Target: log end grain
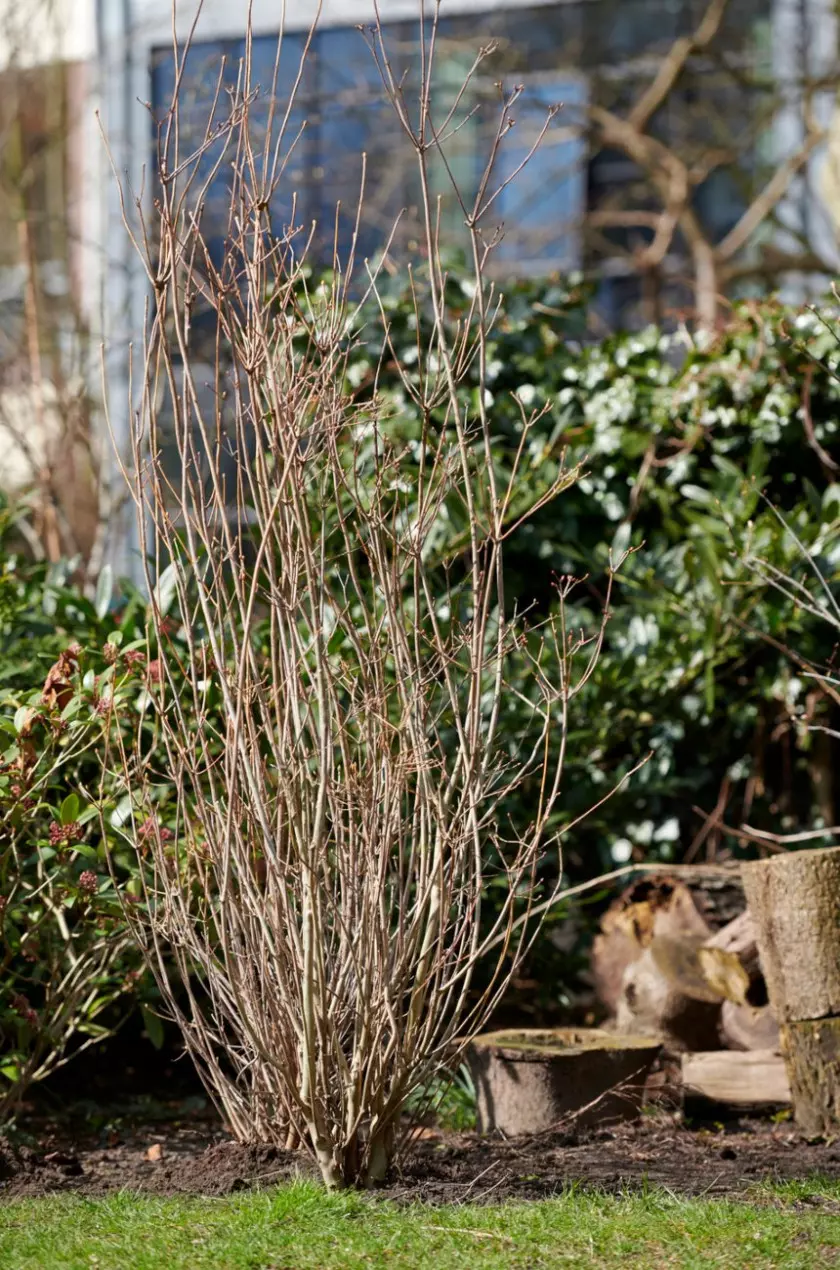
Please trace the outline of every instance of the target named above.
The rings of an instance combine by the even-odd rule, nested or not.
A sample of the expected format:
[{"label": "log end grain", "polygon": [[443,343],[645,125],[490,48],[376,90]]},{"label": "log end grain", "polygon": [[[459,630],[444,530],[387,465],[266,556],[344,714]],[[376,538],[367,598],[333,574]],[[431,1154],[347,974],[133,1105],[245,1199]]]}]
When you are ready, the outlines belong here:
[{"label": "log end grain", "polygon": [[741,1004],[728,1000],[721,1006],[720,1027],[720,1038],[725,1048],[744,1051],[757,1050],[768,1050],[780,1054],[780,1041],[779,1026],[770,1005],[755,1007],[747,1003]]}]

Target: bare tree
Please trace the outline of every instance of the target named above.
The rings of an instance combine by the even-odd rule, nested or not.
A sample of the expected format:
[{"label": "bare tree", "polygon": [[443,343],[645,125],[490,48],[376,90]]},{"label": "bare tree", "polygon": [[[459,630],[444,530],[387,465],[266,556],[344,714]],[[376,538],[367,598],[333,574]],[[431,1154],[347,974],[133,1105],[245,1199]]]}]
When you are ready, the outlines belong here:
[{"label": "bare tree", "polygon": [[[472,281],[455,312],[443,265],[439,205],[430,188],[430,163],[443,164],[461,122],[460,100],[438,114],[432,89],[439,5],[426,12],[419,101],[408,101],[378,24],[369,41],[385,94],[414,153],[423,200],[423,269],[413,270],[418,333],[425,306],[433,333],[400,374],[422,422],[417,435],[405,437],[377,395],[361,402],[345,384],[347,350],[360,338],[393,359],[378,269],[349,251],[317,289],[306,280],[309,231],[295,219],[275,226],[269,213],[296,144],[292,105],[271,86],[271,123],[256,146],[249,124],[258,96],[251,77],[251,41],[223,118],[217,108],[199,145],[184,152],[179,141],[180,78],[161,130],[155,210],[126,194],[126,218],[148,273],[151,296],[131,476],[148,572],[157,660],[146,723],[167,749],[167,773],[154,771],[143,728],[134,750],[122,754],[145,887],[133,921],[192,1057],[237,1138],[306,1145],[329,1186],[367,1185],[382,1177],[406,1137],[408,1097],[440,1064],[453,1061],[489,1016],[538,928],[535,876],[560,793],[569,705],[595,665],[604,627],[584,636],[558,620],[531,632],[518,620],[503,595],[503,543],[515,526],[576,479],[559,460],[539,495],[521,498],[529,466],[545,459],[531,443],[537,418],[523,406],[518,443],[505,452],[495,436],[485,366],[487,343],[502,300],[485,273],[493,245],[493,164],[510,126],[515,96],[504,98],[478,193],[461,207],[471,246]],[[503,706],[517,659],[531,668],[533,732],[518,744],[503,734]],[[201,212],[209,182],[226,172],[229,232],[221,260],[204,234]],[[200,307],[211,316],[217,352],[209,383],[199,383],[192,353],[193,324]],[[528,777],[536,787],[532,825],[518,835],[506,824],[505,800]],[[167,639],[170,602],[190,644],[182,664]],[[494,876],[505,883],[499,908],[485,912],[484,888]],[[379,302],[378,331],[363,323],[364,301]],[[479,366],[479,392],[467,387],[467,368]]]},{"label": "bare tree", "polygon": [[[741,280],[756,279],[772,285],[789,273],[821,273],[830,278],[834,261],[777,215],[795,183],[827,136],[820,104],[837,87],[837,75],[809,73],[807,48],[802,66],[782,79],[752,51],[738,52],[726,23],[739,16],[735,0],[709,0],[693,32],[676,39],[664,55],[646,59],[652,70],[636,72],[638,91],[617,93],[612,105],[603,83],[589,110],[593,149],[622,153],[635,166],[636,176],[625,186],[609,193],[587,213],[589,244],[603,259],[617,256],[616,230],[626,239],[622,251],[633,269],[659,286],[658,275],[669,258],[688,257],[696,317],[701,324],[714,325],[722,295]],[[699,195],[717,173],[724,176],[739,194],[741,208],[733,223],[717,235],[698,209]],[[783,113],[794,123],[798,139],[781,152],[775,139]]]}]

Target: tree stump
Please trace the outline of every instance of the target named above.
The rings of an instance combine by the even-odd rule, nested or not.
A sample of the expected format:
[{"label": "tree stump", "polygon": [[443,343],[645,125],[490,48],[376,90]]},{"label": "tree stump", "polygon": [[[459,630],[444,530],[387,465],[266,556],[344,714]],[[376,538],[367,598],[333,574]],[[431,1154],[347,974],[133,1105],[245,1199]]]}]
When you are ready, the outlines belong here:
[{"label": "tree stump", "polygon": [[840,1127],[840,1017],[790,1022],[781,1027],[781,1048],[784,1056],[791,1088],[796,1121],[807,1135],[815,1137],[835,1135]]},{"label": "tree stump", "polygon": [[597,1029],[563,1029],[550,1030],[526,1029],[489,1033],[474,1040],[468,1056],[477,1092],[478,1127],[481,1132],[498,1130],[507,1135],[542,1132],[567,1120],[577,1125],[588,1125],[635,1118],[639,1114],[645,1082],[662,1045],[649,1038],[620,1036]]},{"label": "tree stump", "polygon": [[780,1023],[840,1015],[840,847],[792,852],[741,865],[749,907],[756,923],[759,951],[770,1000]]},{"label": "tree stump", "polygon": [[798,851],[742,865],[745,893],[756,924],[758,946],[770,1003],[781,1025],[781,1046],[788,1070],[797,1122],[809,1135],[830,1134],[840,1131],[840,848]]}]

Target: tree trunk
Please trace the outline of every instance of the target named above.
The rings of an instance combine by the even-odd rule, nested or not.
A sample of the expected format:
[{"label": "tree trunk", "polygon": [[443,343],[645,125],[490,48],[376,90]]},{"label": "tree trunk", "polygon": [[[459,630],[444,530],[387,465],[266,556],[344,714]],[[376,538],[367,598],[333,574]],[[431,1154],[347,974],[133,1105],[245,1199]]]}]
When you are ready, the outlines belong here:
[{"label": "tree trunk", "polygon": [[698,326],[703,329],[714,330],[717,322],[720,289],[714,253],[713,249],[705,242],[699,241],[692,246],[695,272],[695,313]]},{"label": "tree trunk", "polygon": [[748,903],[756,924],[759,952],[771,1004],[780,1023],[808,1020],[840,1015],[840,848],[797,851],[741,866]]},{"label": "tree trunk", "polygon": [[742,865],[745,890],[756,924],[759,950],[771,1006],[781,1025],[781,1046],[788,1070],[797,1122],[809,1134],[834,1134],[840,1130],[840,892],[840,847],[796,852]]},{"label": "tree trunk", "polygon": [[840,1126],[840,1018],[825,1018],[820,1020],[790,1022],[781,1027],[781,1043],[791,1087],[797,1123],[808,1136],[835,1136]]}]

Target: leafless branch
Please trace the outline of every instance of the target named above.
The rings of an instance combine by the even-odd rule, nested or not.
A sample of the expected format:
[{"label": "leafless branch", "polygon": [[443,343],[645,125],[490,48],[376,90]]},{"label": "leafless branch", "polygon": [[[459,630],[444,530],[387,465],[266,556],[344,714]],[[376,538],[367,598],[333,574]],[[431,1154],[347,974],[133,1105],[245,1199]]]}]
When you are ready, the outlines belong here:
[{"label": "leafless branch", "polygon": [[[472,203],[458,190],[471,246],[473,297],[465,315],[450,310],[430,160],[441,160],[458,127],[457,111],[437,130],[432,117],[437,5],[427,13],[419,102],[407,108],[381,25],[370,36],[385,95],[412,148],[419,177],[426,272],[412,271],[419,377],[403,376],[418,417],[418,436],[401,441],[378,391],[368,401],[346,388],[347,351],[359,333],[358,289],[379,305],[382,355],[395,356],[379,268],[354,280],[355,243],[323,283],[308,281],[305,235],[272,225],[270,207],[283,171],[260,160],[253,143],[250,38],[228,119],[184,159],[166,149],[178,137],[179,90],[163,125],[158,190],[153,212],[122,197],[153,290],[146,329],[131,476],[160,663],[160,682],[147,704],[176,792],[179,830],[174,846],[153,829],[143,838],[144,903],[127,910],[208,1089],[238,1138],[305,1143],[330,1186],[365,1185],[383,1176],[405,1135],[403,1114],[410,1092],[483,1026],[539,928],[534,879],[561,790],[570,709],[598,657],[604,627],[586,639],[566,629],[562,608],[540,631],[526,633],[504,600],[503,542],[523,513],[518,487],[539,413],[522,412],[520,445],[511,466],[502,465],[488,401],[486,355],[500,300],[487,274],[486,211],[494,202],[493,161],[507,129],[508,102],[502,102],[485,174]],[[195,188],[195,165],[222,149],[229,172],[229,241],[222,263],[212,257]],[[134,812],[127,836],[137,844],[140,821],[153,826],[160,786],[142,731],[121,757]],[[503,706],[516,665],[530,672],[535,698],[533,733],[512,750],[503,734]],[[512,839],[501,831],[505,802],[527,777],[537,786],[532,823]],[[200,372],[193,349],[193,313],[199,297],[216,332],[216,364]],[[178,660],[167,642],[163,577],[190,653]],[[577,476],[559,463],[531,511],[560,494]],[[275,135],[261,154],[279,153],[292,115],[290,102],[275,113]],[[489,874],[505,883],[492,914],[483,899]]]}]

